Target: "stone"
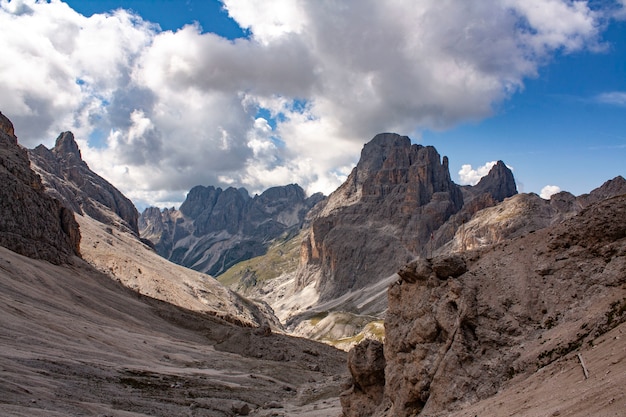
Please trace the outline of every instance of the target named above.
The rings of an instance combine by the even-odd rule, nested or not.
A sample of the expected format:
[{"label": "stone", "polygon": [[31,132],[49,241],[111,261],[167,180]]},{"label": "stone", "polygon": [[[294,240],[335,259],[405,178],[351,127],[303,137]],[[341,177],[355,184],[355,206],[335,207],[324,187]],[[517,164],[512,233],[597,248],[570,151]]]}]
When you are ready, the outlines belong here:
[{"label": "stone", "polygon": [[58,200],[51,197],[44,192],[44,187],[39,176],[31,169],[27,151],[19,145],[10,120],[0,113],[0,245],[20,254],[37,259],[41,259],[57,264],[70,263],[73,257],[80,255],[80,230],[71,210],[66,207]]},{"label": "stone", "polygon": [[265,254],[271,241],[281,236],[289,236],[298,232],[305,222],[305,214],[324,197],[320,193],[307,197],[303,189],[295,183],[290,185],[270,188],[261,194],[250,197],[245,189],[196,186],[191,189],[179,210],[148,208],[140,215],[139,222],[141,235],[151,241],[160,255],[174,262],[202,272],[217,276],[236,263]]},{"label": "stone", "polygon": [[379,406],[383,397],[385,382],[385,359],[382,342],[374,340],[366,339],[349,351],[348,356],[348,366],[352,379],[352,384],[351,388],[340,396],[344,417],[372,415]]},{"label": "stone", "polygon": [[[117,227],[116,220],[112,219],[106,209],[109,209],[119,216],[122,223],[121,227],[125,228],[135,235],[139,236],[138,223],[139,215],[133,203],[111,184],[90,169],[88,165],[82,159],[80,150],[72,132],[63,132],[57,137],[54,148],[50,150],[41,145],[29,151],[29,156],[37,173],[42,177],[47,192],[54,197],[62,201],[68,207],[78,214],[86,214],[102,223]],[[102,206],[106,207],[103,211]]]},{"label": "stone", "polygon": [[363,147],[360,160],[345,182],[310,214],[310,227],[307,238],[302,244],[301,261],[297,274],[298,287],[302,288],[309,284],[313,275],[322,301],[339,297],[349,291],[358,290],[394,273],[403,265],[419,256],[426,257],[432,251],[431,240],[434,232],[463,207],[463,197],[460,187],[451,181],[447,157],[441,157],[434,147],[412,144],[408,137],[390,133],[378,134]]},{"label": "stone", "polygon": [[467,267],[464,258],[456,253],[451,255],[445,255],[434,258],[432,262],[432,270],[434,271],[438,278],[445,279],[452,277],[452,278],[456,278],[463,274],[467,271]]}]

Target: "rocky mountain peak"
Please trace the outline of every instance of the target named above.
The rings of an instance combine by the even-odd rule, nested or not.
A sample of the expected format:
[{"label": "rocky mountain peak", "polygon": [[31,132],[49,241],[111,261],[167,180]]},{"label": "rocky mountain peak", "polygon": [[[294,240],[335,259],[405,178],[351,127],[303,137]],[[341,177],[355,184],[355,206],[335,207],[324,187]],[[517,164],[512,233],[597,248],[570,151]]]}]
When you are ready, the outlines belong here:
[{"label": "rocky mountain peak", "polygon": [[32,163],[47,187],[47,192],[63,202],[74,211],[80,214],[86,213],[91,217],[103,223],[112,225],[119,220],[110,218],[107,208],[114,212],[122,220],[122,226],[127,228],[137,236],[139,232],[137,223],[139,215],[133,203],[110,183],[92,171],[82,159],[80,150],[72,132],[63,132],[58,136],[54,147],[50,150],[41,144],[29,152]]},{"label": "rocky mountain peak", "polygon": [[385,132],[376,136],[363,147],[360,160],[344,184],[335,191],[312,216],[309,237],[302,245],[301,264],[298,273],[299,286],[304,286],[315,280],[322,299],[330,299],[341,295],[350,290],[356,290],[390,274],[401,265],[424,251],[432,233],[463,207],[463,197],[460,187],[451,181],[447,157],[442,158],[434,147],[412,144],[408,137]]},{"label": "rocky mountain peak", "polygon": [[0,131],[4,132],[7,136],[6,139],[17,138],[15,138],[14,129],[12,122],[5,116],[0,112]]},{"label": "rocky mountain peak", "polygon": [[499,160],[491,169],[487,175],[482,178],[473,188],[476,194],[489,193],[495,200],[499,202],[513,195],[517,194],[517,188],[512,171],[505,165],[503,161]]},{"label": "rocky mountain peak", "polygon": [[67,131],[62,133],[57,137],[54,148],[52,149],[52,153],[58,158],[74,158],[77,160],[82,161],[82,157],[81,152],[72,132]]},{"label": "rocky mountain peak", "polygon": [[146,209],[140,219],[141,234],[153,242],[159,254],[172,261],[191,268],[217,276],[236,263],[265,253],[271,242],[282,235],[297,233],[303,225],[306,213],[323,198],[319,193],[307,198],[303,189],[297,183],[284,186],[273,187],[252,198],[244,187],[238,189],[231,187],[224,189],[212,186],[196,186],[191,189],[179,210],[164,210]]},{"label": "rocky mountain peak", "polygon": [[594,203],[617,195],[626,194],[626,179],[620,175],[607,181],[597,188],[593,190],[588,194],[582,194],[579,198],[583,207]]}]

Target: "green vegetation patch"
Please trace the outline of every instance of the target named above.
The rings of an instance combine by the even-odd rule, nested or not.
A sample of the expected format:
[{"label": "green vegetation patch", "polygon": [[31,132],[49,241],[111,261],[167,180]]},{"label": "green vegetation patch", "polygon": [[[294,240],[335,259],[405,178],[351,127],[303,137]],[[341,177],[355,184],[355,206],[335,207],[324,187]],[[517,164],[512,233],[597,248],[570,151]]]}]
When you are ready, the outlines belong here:
[{"label": "green vegetation patch", "polygon": [[300,246],[303,237],[300,233],[294,236],[284,235],[274,240],[266,254],[237,263],[222,274],[217,279],[223,284],[232,288],[237,287],[247,288],[254,286],[258,283],[272,279],[286,273],[295,271],[298,267],[300,254]]}]

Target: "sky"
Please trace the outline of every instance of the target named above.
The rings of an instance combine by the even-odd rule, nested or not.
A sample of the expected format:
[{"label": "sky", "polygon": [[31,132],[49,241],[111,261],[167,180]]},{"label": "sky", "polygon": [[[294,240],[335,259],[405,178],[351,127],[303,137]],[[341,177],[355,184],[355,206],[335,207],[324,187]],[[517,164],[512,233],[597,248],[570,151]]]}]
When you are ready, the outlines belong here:
[{"label": "sky", "polygon": [[357,162],[363,145],[383,131],[410,136],[413,143],[435,146],[441,155],[448,155],[453,182],[473,185],[500,159],[512,169],[520,192],[534,192],[545,198],[560,190],[582,195],[617,175],[626,176],[626,0],[483,0],[471,3],[465,0],[263,0],[70,0],[66,1],[0,0],[0,111],[12,120],[19,143],[31,149],[41,143],[51,148],[60,132],[73,131],[88,166],[130,197],[138,208],[179,206],[193,185],[246,187],[253,195],[273,186],[298,183],[310,194],[320,191],[329,194],[343,182]]}]

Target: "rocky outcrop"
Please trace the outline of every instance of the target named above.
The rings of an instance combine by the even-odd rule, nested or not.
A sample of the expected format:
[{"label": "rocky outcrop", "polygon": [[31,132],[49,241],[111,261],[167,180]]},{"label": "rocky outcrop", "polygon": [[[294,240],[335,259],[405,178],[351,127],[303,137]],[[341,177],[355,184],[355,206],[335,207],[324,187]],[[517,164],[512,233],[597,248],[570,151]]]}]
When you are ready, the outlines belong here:
[{"label": "rocky outcrop", "polygon": [[271,188],[251,198],[244,188],[237,189],[230,187],[225,190],[211,186],[197,186],[191,189],[179,210],[148,208],[142,214],[139,221],[141,235],[153,242],[158,253],[176,263],[217,276],[236,263],[264,254],[272,241],[280,236],[298,233],[304,221],[306,213],[324,197],[320,193],[307,198],[301,187],[295,184]]},{"label": "rocky outcrop", "polygon": [[[491,245],[512,238],[518,237],[564,221],[574,216],[591,204],[622,194],[626,194],[626,181],[623,177],[619,176],[588,193],[577,197],[568,192],[561,192],[551,196],[550,200],[543,199],[534,193],[517,195],[505,200],[496,206],[486,208],[470,216],[466,213],[462,223],[456,218],[456,223],[461,223],[454,231],[454,238],[434,252],[437,253],[458,252]],[[463,211],[458,217],[464,215]]]},{"label": "rocky outcrop", "polygon": [[573,357],[579,348],[593,344],[595,339],[626,319],[626,193],[592,204],[566,220],[497,244],[458,254],[418,260],[402,268],[395,283],[388,289],[388,308],[385,320],[386,338],[384,348],[385,363],[384,395],[375,408],[371,403],[367,413],[350,414],[361,397],[354,395],[343,399],[345,415],[390,416],[441,415],[491,396],[511,383],[519,383],[539,369],[562,357]]},{"label": "rocky outcrop", "polygon": [[382,343],[375,340],[367,339],[354,347],[348,354],[348,367],[352,379],[352,383],[348,391],[342,393],[340,397],[343,410],[343,417],[355,417],[372,415],[376,410],[383,399],[385,380],[385,361]]},{"label": "rocky outcrop", "polygon": [[[300,267],[298,273],[298,285],[302,288],[314,282],[324,301],[367,286],[391,274],[401,266],[418,256],[431,256],[433,251],[451,239],[464,218],[517,193],[512,173],[500,160],[476,187],[460,187],[451,181],[447,157],[441,158],[434,147],[411,144],[409,137],[388,133],[378,135],[364,146],[359,162],[343,185],[310,213],[310,232],[302,245]],[[472,205],[465,205],[465,195]]]},{"label": "rocky outcrop", "polygon": [[507,198],[517,194],[517,187],[511,170],[505,165],[503,161],[497,161],[497,163],[491,168],[489,173],[480,180],[474,187],[465,187],[472,195],[477,196],[484,194],[489,194],[495,201],[500,202]]},{"label": "rocky outcrop", "polygon": [[30,167],[27,151],[18,145],[12,124],[9,119],[0,113],[0,245],[26,256],[37,259],[42,259],[57,264],[70,262],[72,257],[79,254],[80,232],[72,212],[57,200],[46,195],[40,178]]},{"label": "rocky outcrop", "polygon": [[[51,150],[41,145],[28,152],[35,169],[42,178],[48,192],[79,214],[86,214],[102,223],[125,227],[137,236],[139,233],[137,224],[139,215],[133,203],[107,181],[92,171],[82,159],[80,150],[71,132],[64,132],[59,135],[54,146]],[[118,216],[111,217],[109,210]],[[116,224],[121,220],[121,225]]]}]

